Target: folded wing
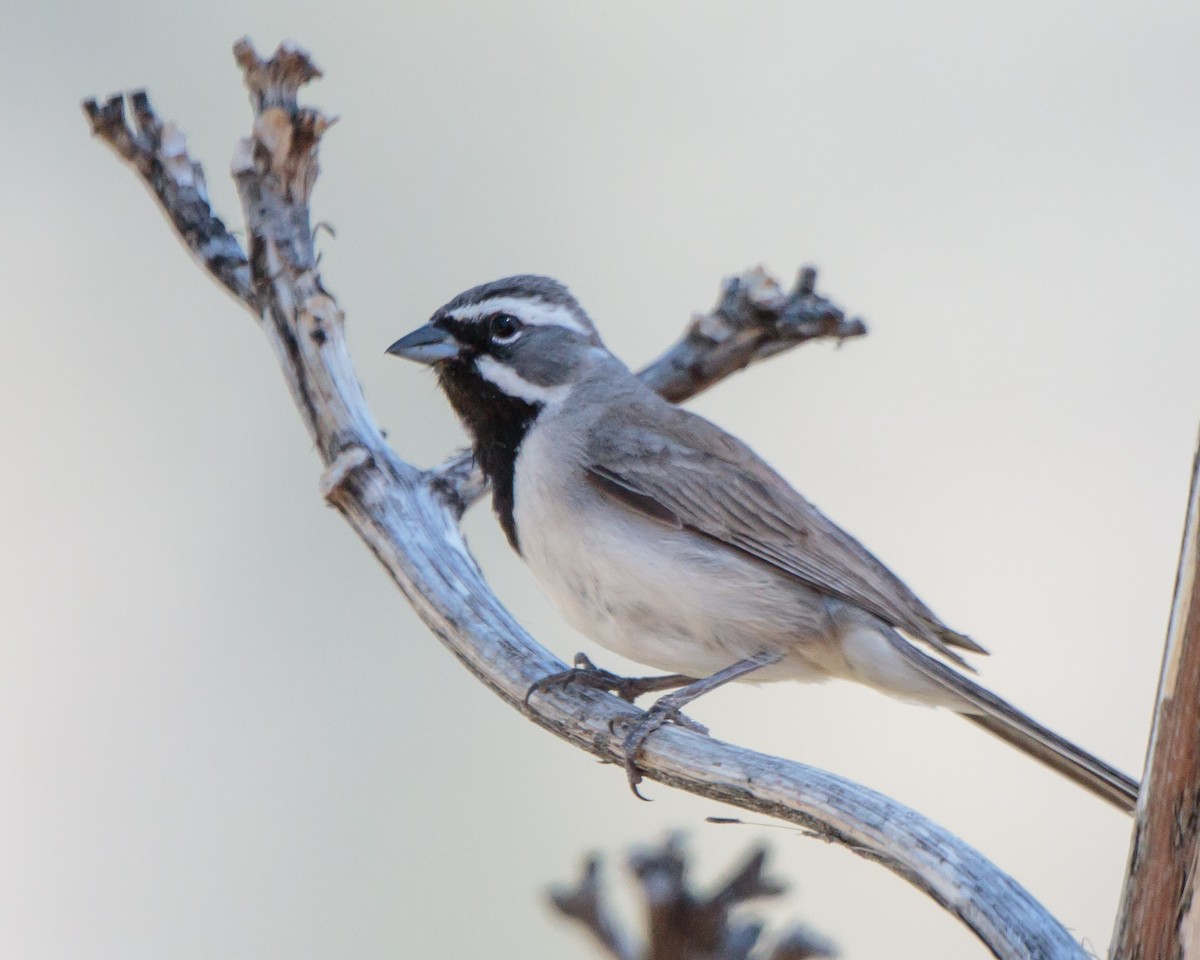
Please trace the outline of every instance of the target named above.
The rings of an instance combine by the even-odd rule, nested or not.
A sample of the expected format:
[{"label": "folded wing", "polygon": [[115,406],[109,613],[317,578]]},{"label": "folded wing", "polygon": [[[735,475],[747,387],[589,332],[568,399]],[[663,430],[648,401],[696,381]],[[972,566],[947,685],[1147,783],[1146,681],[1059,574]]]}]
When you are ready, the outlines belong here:
[{"label": "folded wing", "polygon": [[772,566],[823,593],[855,605],[927,644],[960,666],[970,668],[952,648],[956,647],[979,653],[987,652],[967,637],[948,628],[899,579],[857,541],[822,514],[745,445],[707,421],[672,406],[666,430],[662,409],[652,411],[634,404],[617,424],[604,424],[592,431],[584,469],[598,490],[658,522],[696,532]]}]

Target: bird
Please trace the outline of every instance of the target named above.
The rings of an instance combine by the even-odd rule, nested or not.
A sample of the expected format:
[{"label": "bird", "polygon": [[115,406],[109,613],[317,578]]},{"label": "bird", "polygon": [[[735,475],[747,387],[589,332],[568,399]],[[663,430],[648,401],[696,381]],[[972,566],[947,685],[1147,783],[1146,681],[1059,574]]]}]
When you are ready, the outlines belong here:
[{"label": "bird", "polygon": [[530,695],[573,679],[611,690],[631,701],[647,691],[671,689],[642,714],[621,742],[633,792],[641,778],[635,759],[646,738],[667,721],[704,730],[682,714],[683,705],[731,680],[852,680],[906,701],[948,708],[1058,771],[1123,811],[1134,811],[1139,783],[1041,724],[969,678],[966,654],[986,654],[984,647],[943,623],[896,574],[809,502],[748,446],[705,418],[662,399],[605,347],[591,318],[563,283],[540,275],[516,275],[470,288],[434,312],[430,320],[389,346],[386,353],[429,366],[470,438],[476,464],[490,482],[494,512],[508,542],[570,625],[599,646],[668,674],[641,679],[620,677],[596,667],[580,653],[573,668],[533,685]]}]

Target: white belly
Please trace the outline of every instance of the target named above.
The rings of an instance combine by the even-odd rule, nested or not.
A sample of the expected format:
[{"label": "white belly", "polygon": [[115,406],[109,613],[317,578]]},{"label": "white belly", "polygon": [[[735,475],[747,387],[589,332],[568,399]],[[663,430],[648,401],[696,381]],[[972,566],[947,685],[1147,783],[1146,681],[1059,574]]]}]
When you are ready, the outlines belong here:
[{"label": "white belly", "polygon": [[690,532],[667,527],[611,501],[577,474],[571,481],[563,470],[543,469],[554,460],[546,432],[535,428],[525,439],[517,464],[514,513],[522,554],[539,583],[571,625],[593,641],[632,660],[666,671],[704,677],[738,660],[768,649],[789,654],[783,662],[749,676],[748,680],[815,679],[845,672],[822,597],[765,566]]},{"label": "white belly", "polygon": [[533,426],[522,443],[515,470],[514,515],[521,551],[539,584],[572,626],[596,643],[634,661],[659,669],[700,678],[760,652],[783,653],[781,661],[745,676],[747,681],[850,679],[906,699],[961,708],[960,699],[916,670],[893,646],[902,641],[889,627],[848,603],[824,595],[768,565],[695,533],[666,526],[613,500],[588,482],[578,462],[579,433],[553,420]]}]

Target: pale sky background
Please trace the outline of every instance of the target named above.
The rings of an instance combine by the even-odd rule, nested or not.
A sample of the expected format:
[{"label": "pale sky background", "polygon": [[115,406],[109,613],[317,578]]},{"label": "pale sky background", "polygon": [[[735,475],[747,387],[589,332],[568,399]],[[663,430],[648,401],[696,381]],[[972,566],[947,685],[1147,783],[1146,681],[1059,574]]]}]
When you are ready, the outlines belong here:
[{"label": "pale sky background", "polygon": [[[370,555],[317,495],[318,465],[265,343],[250,320],[188,260],[134,177],[87,135],[78,100],[140,85],[188,133],[221,213],[239,221],[227,163],[249,116],[229,45],[246,33],[264,50],[293,36],[327,71],[309,99],[342,119],[327,138],[315,212],[338,232],[321,240],[326,279],[345,309],[365,391],[402,456],[428,465],[463,441],[431,378],[382,350],[463,287],[517,271],[552,273],[573,287],[617,353],[636,366],[674,338],[691,311],[711,306],[723,276],[760,262],[785,277],[813,261],[825,292],[870,322],[871,336],[839,350],[810,346],[721,385],[694,406],[746,440],[898,572],[949,622],[991,648],[982,679],[998,692],[1132,774],[1142,767],[1200,407],[1200,193],[1200,9],[1194,2],[602,3],[149,3],[4,4],[0,59],[7,122],[0,146],[6,341],[0,359],[5,457],[0,502],[0,956],[17,959],[494,957],[530,960],[594,955],[588,942],[543,906],[545,885],[573,877],[586,850],[609,855],[684,828],[708,878],[761,836],[793,889],[770,913],[812,923],[853,958],[985,957],[975,938],[902,881],[846,852],[785,830],[704,825],[731,810],[649,784],[650,805],[631,799],[622,774],[549,737],[488,693],[424,630]],[[1079,937],[1104,952],[1124,871],[1130,820],[959,719],[841,685],[723,690],[692,711],[722,738],[827,768],[895,796],[949,827],[1020,880]],[[481,507],[466,527],[493,585],[533,632],[564,659],[580,648],[617,667],[558,621]]]}]

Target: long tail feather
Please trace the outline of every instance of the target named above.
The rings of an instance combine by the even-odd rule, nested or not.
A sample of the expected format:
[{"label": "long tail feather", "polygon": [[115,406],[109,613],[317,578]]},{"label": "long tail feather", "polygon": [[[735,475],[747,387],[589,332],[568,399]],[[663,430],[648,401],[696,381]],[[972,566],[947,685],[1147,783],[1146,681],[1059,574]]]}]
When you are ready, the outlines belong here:
[{"label": "long tail feather", "polygon": [[1138,782],[1091,754],[1038,723],[1005,701],[915,648],[898,635],[892,635],[892,646],[924,675],[957,696],[963,704],[956,711],[996,736],[1030,755],[1126,812],[1134,811],[1140,787]]}]

